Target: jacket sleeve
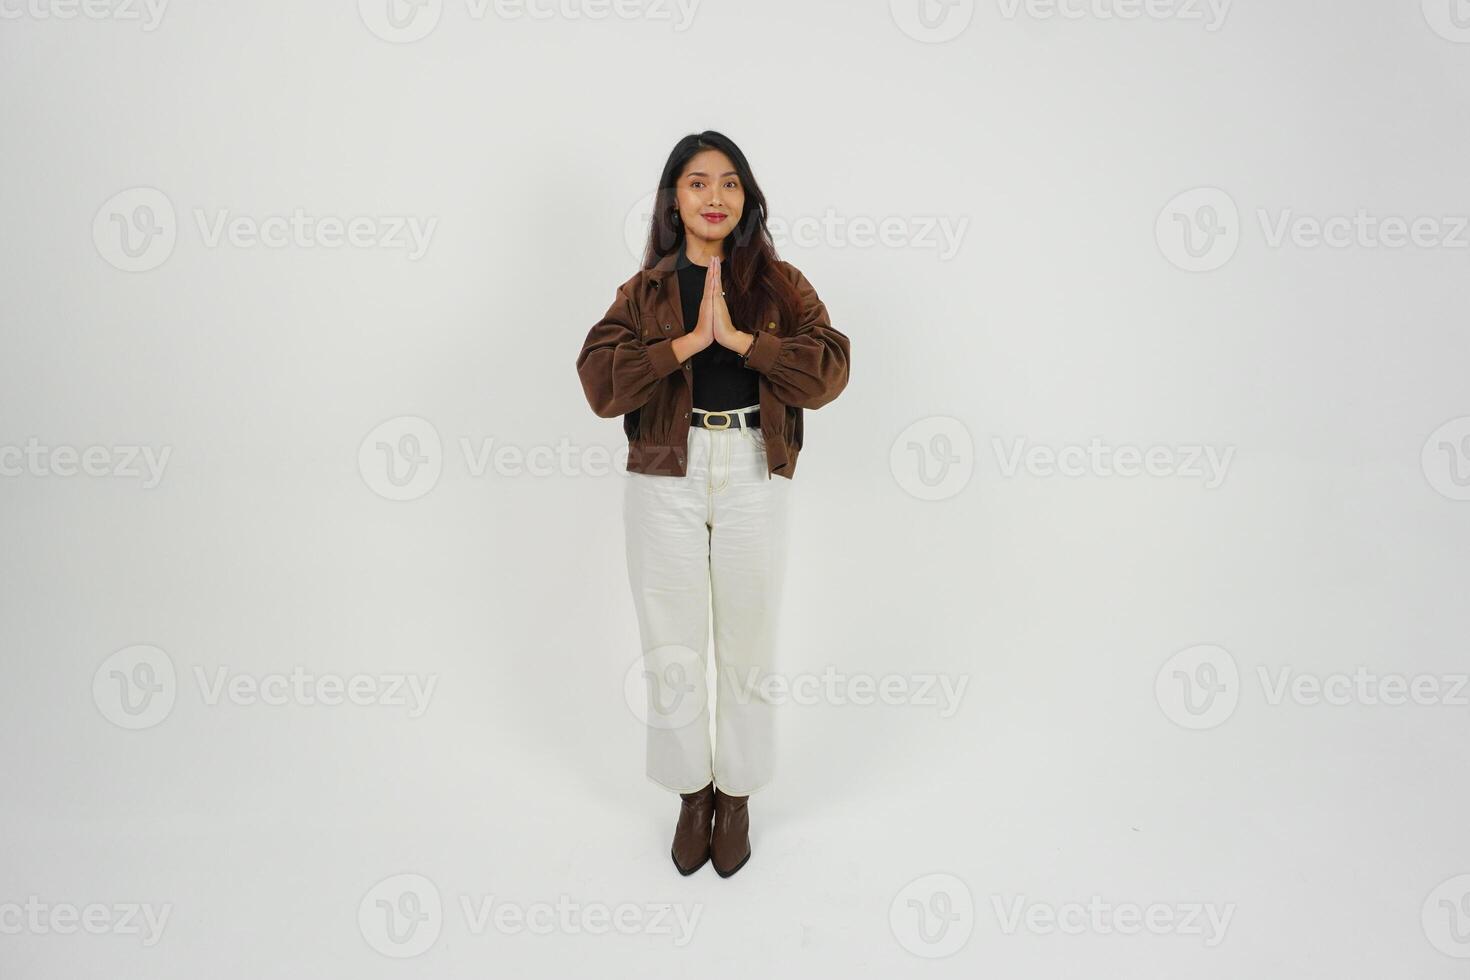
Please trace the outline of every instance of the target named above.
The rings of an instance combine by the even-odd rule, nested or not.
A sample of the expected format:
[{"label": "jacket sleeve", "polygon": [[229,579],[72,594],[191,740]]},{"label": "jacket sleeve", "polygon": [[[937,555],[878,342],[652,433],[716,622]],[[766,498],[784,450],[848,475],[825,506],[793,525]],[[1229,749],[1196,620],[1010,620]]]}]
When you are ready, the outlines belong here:
[{"label": "jacket sleeve", "polygon": [[681,363],[673,349],[671,337],[646,344],[639,336],[636,309],[630,294],[631,281],[619,287],[613,302],[602,318],[589,330],[577,358],[577,370],[588,403],[598,417],[611,418],[626,414],[646,404],[660,380],[679,368]]},{"label": "jacket sleeve", "polygon": [[801,319],[792,335],[780,336],[755,329],[753,343],[745,355],[745,365],[765,375],[772,390],[785,405],[815,410],[835,399],[845,387],[849,378],[850,340],[846,335],[832,326],[827,309],[806,277],[789,262],[786,266],[793,276],[801,301]]}]

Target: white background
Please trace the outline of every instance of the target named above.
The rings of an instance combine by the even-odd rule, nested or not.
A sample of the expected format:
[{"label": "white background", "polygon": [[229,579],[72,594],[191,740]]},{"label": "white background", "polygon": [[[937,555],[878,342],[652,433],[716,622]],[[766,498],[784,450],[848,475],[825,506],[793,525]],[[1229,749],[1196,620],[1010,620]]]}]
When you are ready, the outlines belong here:
[{"label": "white background", "polygon": [[[0,974],[8,978],[641,976],[1239,977],[1462,977],[1470,950],[1467,733],[1465,564],[1470,532],[1466,293],[1470,48],[1447,0],[1238,2],[1218,22],[1202,3],[1118,3],[933,5],[937,35],[916,27],[914,4],[704,0],[682,26],[672,6],[598,18],[573,5],[540,19],[451,0],[419,10],[414,41],[385,28],[385,2],[173,3],[151,25],[140,7],[63,20],[57,0],[0,1],[0,444],[10,467],[0,479]],[[560,465],[544,475],[472,469],[463,444],[620,450],[621,426],[590,413],[572,366],[583,337],[636,266],[624,229],[677,138],[712,127],[744,148],[779,220],[826,223],[814,238],[777,245],[810,278],[853,347],[850,387],[805,422],[780,660],[789,673],[965,682],[959,705],[794,703],[784,713],[777,782],[751,800],[754,857],[736,877],[677,876],[667,856],[678,800],[643,777],[643,732],[622,691],[639,646],[622,553],[621,474]],[[694,936],[475,930],[460,901],[699,906]],[[211,699],[199,680],[297,671],[323,678],[433,677],[427,708]],[[426,248],[211,242],[199,221],[305,217],[435,222]],[[1062,450],[1100,445],[1231,454],[1222,476],[1004,469],[1011,447]],[[1105,915],[1070,933],[1006,923],[1014,903],[1059,912],[1095,897],[1112,904],[1231,910],[1221,942],[1187,928],[1127,935]],[[385,956],[358,914],[398,874],[423,875],[444,905],[419,959]],[[436,432],[438,479],[395,501],[360,446],[384,422]],[[149,903],[172,910],[156,945],[121,930],[66,935],[15,917],[32,896],[49,907]],[[173,666],[172,705],[137,731],[119,726],[109,657],[142,644]],[[1436,704],[1380,704],[1370,683],[1335,705],[1272,692],[1281,676],[1323,680],[1361,670],[1439,686]],[[1359,215],[1437,226],[1439,239],[1389,248],[1370,229],[1340,247],[1271,238],[1276,225]],[[128,272],[113,217],[137,218],[138,187],[166,197],[173,235]],[[1203,728],[1172,692],[1198,646],[1237,675]],[[63,447],[170,453],[156,486],[130,469],[65,476]],[[1198,272],[1176,231],[1211,225],[1199,201],[1237,210]],[[889,219],[901,234],[872,245],[851,226]],[[964,228],[952,254],[925,227]],[[15,465],[33,440],[42,464]]]}]

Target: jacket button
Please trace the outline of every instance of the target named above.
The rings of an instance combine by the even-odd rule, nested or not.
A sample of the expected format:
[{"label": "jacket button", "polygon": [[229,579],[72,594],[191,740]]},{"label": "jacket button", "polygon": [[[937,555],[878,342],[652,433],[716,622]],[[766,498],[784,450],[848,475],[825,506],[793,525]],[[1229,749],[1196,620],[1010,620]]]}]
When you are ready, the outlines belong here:
[{"label": "jacket button", "polygon": [[688,412],[684,413],[684,417],[687,421],[690,417],[690,414],[691,413]]},{"label": "jacket button", "polygon": [[776,326],[775,322],[768,322],[766,329],[769,330],[775,330]]},{"label": "jacket button", "polygon": [[671,325],[669,324],[664,324],[663,326],[663,330],[667,332],[671,330]]}]

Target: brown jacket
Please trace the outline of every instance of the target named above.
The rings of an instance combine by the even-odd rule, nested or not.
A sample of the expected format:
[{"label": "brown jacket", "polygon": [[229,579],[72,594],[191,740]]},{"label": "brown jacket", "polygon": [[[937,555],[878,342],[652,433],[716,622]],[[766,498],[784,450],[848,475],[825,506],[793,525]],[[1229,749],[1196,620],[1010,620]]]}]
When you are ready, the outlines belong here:
[{"label": "brown jacket", "polygon": [[[678,361],[671,344],[684,330],[674,251],[650,269],[640,270],[618,288],[612,305],[588,333],[577,358],[577,370],[589,405],[600,418],[621,416],[629,444],[627,471],[655,475],[686,476],[686,449],[692,405],[692,363]],[[831,325],[827,310],[810,283],[794,265],[778,260],[777,265],[799,289],[802,312],[798,323],[781,322],[773,306],[759,318],[745,365],[759,373],[759,404],[769,475],[793,478],[803,439],[803,409],[816,409],[835,399],[848,382],[850,340]]]}]

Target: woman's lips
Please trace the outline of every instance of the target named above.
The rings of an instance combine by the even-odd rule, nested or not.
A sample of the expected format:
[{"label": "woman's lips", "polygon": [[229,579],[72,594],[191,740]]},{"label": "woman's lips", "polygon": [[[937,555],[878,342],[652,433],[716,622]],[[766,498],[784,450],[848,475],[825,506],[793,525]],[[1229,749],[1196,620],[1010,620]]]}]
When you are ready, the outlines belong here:
[{"label": "woman's lips", "polygon": [[703,213],[701,216],[711,223],[719,223],[726,219],[727,215],[716,213]]}]

